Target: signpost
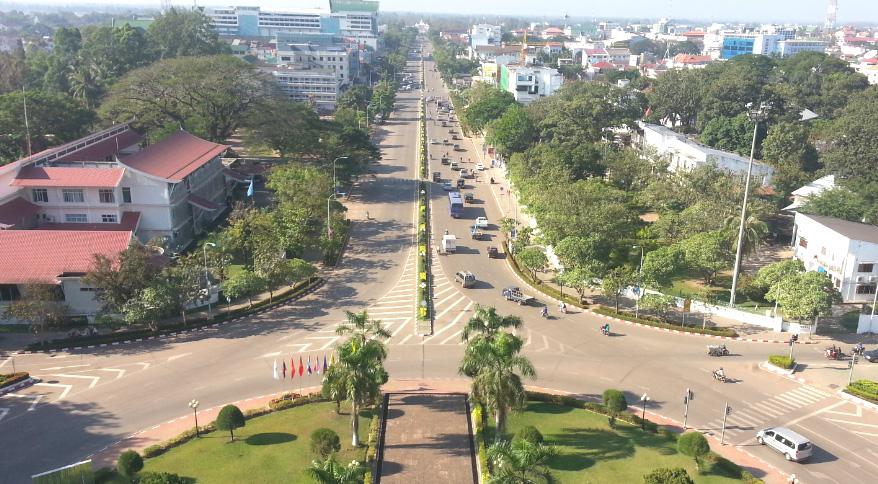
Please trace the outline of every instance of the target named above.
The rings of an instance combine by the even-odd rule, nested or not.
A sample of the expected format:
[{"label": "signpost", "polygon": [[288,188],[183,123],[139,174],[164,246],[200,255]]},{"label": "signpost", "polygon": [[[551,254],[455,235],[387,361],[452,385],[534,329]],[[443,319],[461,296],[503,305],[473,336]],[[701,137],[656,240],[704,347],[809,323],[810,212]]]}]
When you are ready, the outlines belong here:
[{"label": "signpost", "polygon": [[687,427],[688,411],[689,403],[694,397],[694,393],[687,387],[684,397],[684,410],[683,429],[685,430]]},{"label": "signpost", "polygon": [[728,416],[731,414],[732,410],[728,403],[729,402],[726,402],[724,412],[723,420],[722,424],[721,441],[721,445],[724,445],[724,436],[726,425],[726,421]]}]

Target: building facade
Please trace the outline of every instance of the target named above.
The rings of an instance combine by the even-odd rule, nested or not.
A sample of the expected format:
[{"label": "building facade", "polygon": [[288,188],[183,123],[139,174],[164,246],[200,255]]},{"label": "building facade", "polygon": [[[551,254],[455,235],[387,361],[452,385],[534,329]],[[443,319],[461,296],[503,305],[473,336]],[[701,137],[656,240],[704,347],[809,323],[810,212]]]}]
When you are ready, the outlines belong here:
[{"label": "building facade", "polygon": [[555,69],[547,67],[511,65],[500,65],[499,80],[498,84],[501,89],[511,93],[516,101],[525,105],[537,99],[551,95],[560,88],[564,81],[563,76]]}]

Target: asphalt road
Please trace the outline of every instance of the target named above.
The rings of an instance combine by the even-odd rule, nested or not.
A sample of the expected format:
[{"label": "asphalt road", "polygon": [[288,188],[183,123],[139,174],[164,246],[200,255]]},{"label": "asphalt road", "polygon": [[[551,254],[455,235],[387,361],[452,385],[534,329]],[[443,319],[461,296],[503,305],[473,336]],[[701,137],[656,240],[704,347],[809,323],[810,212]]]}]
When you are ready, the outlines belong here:
[{"label": "asphalt road", "polygon": [[[270,376],[275,358],[322,357],[337,340],[332,328],[344,318],[344,310],[367,310],[390,329],[388,369],[392,378],[459,378],[456,367],[463,350],[459,331],[477,302],[524,318],[525,353],[537,367],[538,378],[530,384],[595,398],[610,386],[625,391],[633,403],[645,392],[650,396],[648,410],[682,421],[682,394],[688,386],[696,395],[689,408],[688,425],[718,433],[725,402],[733,407],[725,438],[787,472],[795,472],[803,482],[871,482],[878,471],[878,416],[835,398],[832,388],[812,388],[768,374],[756,366],[770,354],[787,352],[786,346],[737,342],[728,344],[734,355],[718,361],[705,356],[705,346],[717,340],[613,323],[613,337],[600,336],[596,316],[572,312],[542,320],[536,307],[523,307],[504,301],[498,292],[506,285],[521,285],[504,260],[487,258],[485,247],[500,243],[495,225],[492,242],[467,239],[473,217],[484,216],[496,225],[500,213],[498,200],[485,181],[470,183],[478,203],[469,205],[462,220],[448,217],[446,195],[438,186],[432,186],[434,235],[446,228],[460,237],[458,254],[434,257],[436,319],[432,336],[422,337],[414,335],[414,270],[413,229],[416,165],[416,103],[419,92],[399,94],[397,111],[379,130],[383,158],[374,168],[376,175],[360,182],[348,203],[354,231],[343,264],[327,276],[327,284],[314,294],[280,308],[221,327],[162,340],[46,355],[17,356],[16,367],[43,378],[45,384],[0,397],[0,444],[5,452],[0,464],[0,483],[26,483],[31,474],[75,462],[137,431],[189,413],[188,401],[196,397],[204,408],[296,387],[287,380],[277,381]],[[759,427],[785,424],[811,438],[817,446],[814,458],[806,464],[785,463],[782,457],[754,444],[753,436]],[[460,289],[449,276],[462,269],[474,271],[481,283],[473,289]],[[823,364],[818,347],[799,347],[798,360],[811,365]],[[441,85],[427,62],[427,95],[440,93]],[[709,372],[721,364],[735,383],[714,382]],[[449,137],[428,122],[428,138]],[[466,140],[462,157],[477,158],[473,145]],[[430,168],[450,178],[448,167]],[[316,385],[320,378],[312,375],[305,385]]]}]

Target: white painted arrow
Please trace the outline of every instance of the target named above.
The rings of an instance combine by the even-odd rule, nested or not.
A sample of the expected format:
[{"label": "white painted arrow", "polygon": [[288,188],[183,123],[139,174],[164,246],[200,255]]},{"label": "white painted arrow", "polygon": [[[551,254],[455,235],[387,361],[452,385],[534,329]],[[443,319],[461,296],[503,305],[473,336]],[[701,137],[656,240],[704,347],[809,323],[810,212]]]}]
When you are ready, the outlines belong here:
[{"label": "white painted arrow", "polygon": [[86,379],[91,380],[88,389],[94,388],[101,377],[92,376],[84,375],[59,374],[58,374],[53,374],[52,376],[67,378],[71,378]]},{"label": "white painted arrow", "polygon": [[117,372],[116,380],[122,378],[127,371],[127,370],[123,369],[107,368],[102,368],[98,370],[104,371],[108,371]]},{"label": "white painted arrow", "polygon": [[64,384],[48,383],[37,383],[33,386],[38,386],[55,387],[64,388],[61,394],[56,400],[60,400],[64,398],[70,391],[73,387],[73,385]]},{"label": "white painted arrow", "polygon": [[151,364],[152,363],[146,362],[135,362],[137,363],[132,363],[129,365],[134,365],[134,364],[143,366],[142,367],[142,370],[145,370],[149,368]]},{"label": "white painted arrow", "polygon": [[294,351],[294,352],[299,353],[306,352],[311,345],[311,343],[307,343],[303,344],[288,344],[285,346],[292,347],[298,347],[299,349]]}]

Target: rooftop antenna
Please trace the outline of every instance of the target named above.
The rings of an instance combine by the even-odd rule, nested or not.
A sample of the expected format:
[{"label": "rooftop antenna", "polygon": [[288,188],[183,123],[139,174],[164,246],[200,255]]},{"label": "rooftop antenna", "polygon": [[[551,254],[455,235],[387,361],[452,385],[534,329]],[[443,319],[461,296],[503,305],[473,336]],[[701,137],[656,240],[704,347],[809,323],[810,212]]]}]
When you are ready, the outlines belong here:
[{"label": "rooftop antenna", "polygon": [[837,0],[829,0],[827,9],[827,13],[825,22],[824,27],[827,32],[831,33],[834,29],[837,18]]},{"label": "rooftop antenna", "polygon": [[520,62],[521,66],[526,66],[527,50],[527,35],[529,29],[525,28],[521,51],[520,56]]},{"label": "rooftop antenna", "polygon": [[32,146],[31,137],[29,129],[29,123],[27,109],[26,96],[26,92],[24,86],[22,86],[23,101],[24,119],[26,131],[26,137],[28,157],[32,156]]}]

